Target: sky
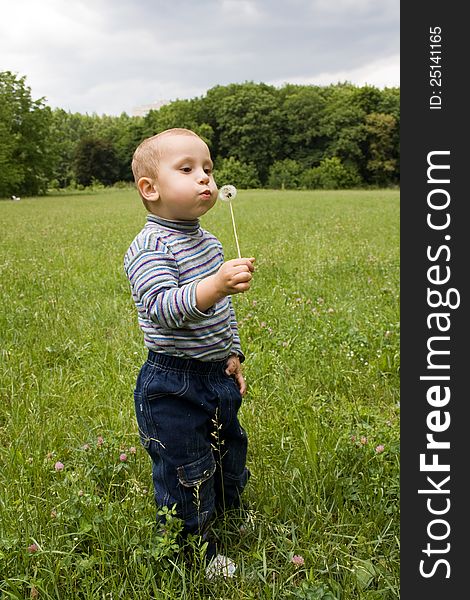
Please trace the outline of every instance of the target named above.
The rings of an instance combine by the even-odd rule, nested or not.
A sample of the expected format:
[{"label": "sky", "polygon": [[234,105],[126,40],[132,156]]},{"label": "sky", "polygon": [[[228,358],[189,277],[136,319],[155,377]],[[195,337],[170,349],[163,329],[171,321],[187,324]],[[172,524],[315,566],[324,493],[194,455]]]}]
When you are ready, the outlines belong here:
[{"label": "sky", "polygon": [[151,103],[203,96],[212,86],[249,81],[268,83],[279,87],[286,83],[325,85],[347,81],[360,86],[368,84],[381,88],[399,86],[399,16],[400,0],[43,0],[0,0],[0,71],[11,71],[26,79],[34,100],[44,97],[47,105],[78,113],[118,115],[124,112],[131,114],[139,106]]}]

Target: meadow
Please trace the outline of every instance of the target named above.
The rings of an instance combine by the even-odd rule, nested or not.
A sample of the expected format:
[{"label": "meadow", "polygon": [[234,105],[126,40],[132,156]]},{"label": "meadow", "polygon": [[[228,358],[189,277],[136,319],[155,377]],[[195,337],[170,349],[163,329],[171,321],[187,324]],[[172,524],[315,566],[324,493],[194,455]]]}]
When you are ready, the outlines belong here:
[{"label": "meadow", "polygon": [[[239,191],[234,207],[242,255],[256,257],[256,273],[250,292],[233,298],[246,360],[243,370],[249,387],[239,417],[249,436],[248,465],[252,474],[245,493],[246,509],[214,524],[214,531],[238,566],[236,578],[207,581],[201,566],[203,550],[194,540],[192,563],[177,549],[178,520],[173,520],[165,535],[157,535],[149,458],[140,445],[134,416],[133,385],[146,354],[122,264],[125,250],[145,221],[145,212],[134,190],[106,190],[95,193],[23,199],[19,202],[0,202],[1,251],[0,310],[1,353],[0,374],[0,597],[69,600],[96,599],[234,600],[261,599],[350,600],[399,598],[399,192],[395,190],[341,191]],[[227,259],[237,256],[228,206],[220,202],[202,219],[202,225],[220,237]]]}]

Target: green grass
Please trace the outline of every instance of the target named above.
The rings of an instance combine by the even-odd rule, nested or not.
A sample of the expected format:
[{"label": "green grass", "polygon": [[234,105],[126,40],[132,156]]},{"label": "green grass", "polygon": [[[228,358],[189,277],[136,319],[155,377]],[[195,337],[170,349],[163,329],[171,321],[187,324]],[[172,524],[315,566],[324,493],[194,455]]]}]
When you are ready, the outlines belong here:
[{"label": "green grass", "polygon": [[[241,191],[233,204],[242,254],[257,257],[255,278],[250,293],[234,297],[246,362],[243,369],[249,386],[239,418],[249,434],[249,467],[253,474],[246,491],[247,512],[214,525],[229,554],[239,564],[237,579],[207,583],[197,558],[192,566],[174,549],[175,533],[171,528],[163,538],[155,536],[150,460],[139,445],[131,392],[145,353],[122,263],[124,253],[146,218],[136,192],[124,190],[0,203],[2,242],[0,303],[1,358],[0,417],[0,587],[2,598],[79,599],[293,599],[322,600],[390,599],[399,597],[399,200],[398,191],[291,192]],[[227,259],[237,255],[228,207],[220,202],[202,221],[222,241]],[[292,564],[294,554],[304,557],[304,565]],[[54,469],[59,460],[64,470]]]}]

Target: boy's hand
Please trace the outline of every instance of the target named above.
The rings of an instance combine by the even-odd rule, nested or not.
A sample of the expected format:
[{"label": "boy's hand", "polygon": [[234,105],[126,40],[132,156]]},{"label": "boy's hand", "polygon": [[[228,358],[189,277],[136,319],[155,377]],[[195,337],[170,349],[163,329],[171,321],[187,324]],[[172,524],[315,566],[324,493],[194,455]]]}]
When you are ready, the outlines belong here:
[{"label": "boy's hand", "polygon": [[198,309],[204,312],[223,298],[230,295],[245,292],[250,288],[255,258],[241,258],[229,260],[225,262],[214,275],[209,276],[199,282],[196,289],[196,304]]},{"label": "boy's hand", "polygon": [[238,355],[231,355],[227,360],[227,367],[225,373],[229,376],[233,376],[239,388],[240,392],[242,396],[246,393],[247,386],[244,378],[241,371],[241,366],[240,361]]},{"label": "boy's hand", "polygon": [[219,292],[225,296],[248,291],[250,287],[250,283],[254,269],[254,264],[255,258],[240,258],[226,261],[220,268],[216,274],[214,282]]}]

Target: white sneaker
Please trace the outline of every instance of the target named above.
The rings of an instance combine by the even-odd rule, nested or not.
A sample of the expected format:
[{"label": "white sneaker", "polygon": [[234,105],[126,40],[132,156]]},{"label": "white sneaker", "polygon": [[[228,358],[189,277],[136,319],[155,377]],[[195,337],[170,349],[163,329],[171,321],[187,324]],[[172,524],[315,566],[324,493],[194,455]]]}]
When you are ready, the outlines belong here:
[{"label": "white sneaker", "polygon": [[229,558],[221,554],[217,554],[217,555],[213,557],[207,566],[205,570],[206,577],[209,579],[213,579],[214,577],[221,576],[225,578],[230,578],[234,577],[235,572],[237,568],[236,564]]}]

